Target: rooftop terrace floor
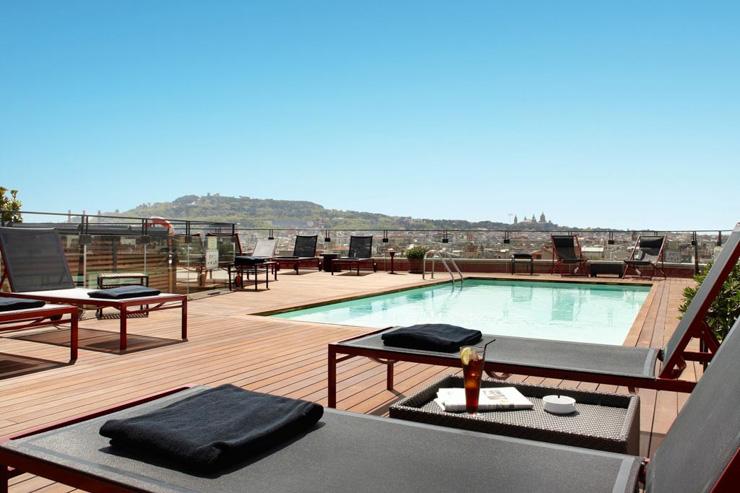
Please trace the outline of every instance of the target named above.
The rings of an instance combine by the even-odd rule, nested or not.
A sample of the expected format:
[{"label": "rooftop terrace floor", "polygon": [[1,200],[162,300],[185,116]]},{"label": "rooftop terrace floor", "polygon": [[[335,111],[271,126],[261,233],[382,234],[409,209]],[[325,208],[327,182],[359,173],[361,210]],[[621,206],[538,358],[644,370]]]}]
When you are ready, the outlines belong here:
[{"label": "rooftop terrace floor", "polygon": [[[368,332],[372,329],[291,321],[252,315],[261,312],[426,284],[418,274],[389,275],[383,272],[358,276],[308,272],[299,276],[283,271],[278,282],[270,282],[270,291],[242,291],[191,301],[189,305],[189,342],[179,342],[179,311],[154,312],[146,319],[134,319],[128,324],[132,348],[165,342],[169,344],[120,355],[85,349],[85,344],[117,343],[118,320],[83,320],[80,328],[110,331],[110,338],[95,332],[81,331],[81,350],[77,363],[4,379],[0,369],[0,436],[76,415],[185,384],[234,384],[253,390],[315,401],[327,405],[327,343]],[[456,370],[409,363],[396,364],[395,392],[385,391],[385,366],[363,358],[354,358],[338,365],[338,409],[383,415],[394,401]],[[657,280],[625,341],[625,345],[661,347],[675,329],[683,289],[694,281],[670,278]],[[641,455],[651,456],[689,395],[640,389],[641,405]],[[67,361],[68,348],[14,339],[17,334],[5,332],[0,337],[0,352],[13,355]],[[49,492],[74,491],[69,487],[26,474],[12,480],[13,493],[37,491]],[[627,392],[627,388],[513,375],[511,381],[613,392]],[[537,275],[533,276],[489,275],[474,277],[520,278],[530,280],[561,280],[560,276]],[[694,380],[700,373],[701,366],[690,364],[683,377]],[[154,339],[136,340],[131,334],[170,339],[164,342]]]}]

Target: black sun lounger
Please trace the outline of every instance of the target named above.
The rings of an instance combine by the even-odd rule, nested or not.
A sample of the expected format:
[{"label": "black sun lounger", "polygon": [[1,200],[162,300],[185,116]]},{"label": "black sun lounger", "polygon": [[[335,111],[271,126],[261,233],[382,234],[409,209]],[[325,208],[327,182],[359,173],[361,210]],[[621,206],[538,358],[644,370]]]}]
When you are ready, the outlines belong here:
[{"label": "black sun lounger", "polygon": [[127,323],[129,315],[141,314],[159,310],[181,308],[181,340],[187,340],[187,296],[169,293],[125,299],[107,299],[90,297],[89,293],[95,290],[76,287],[69,270],[60,236],[54,229],[42,229],[3,227],[0,230],[0,250],[5,268],[3,275],[8,277],[12,293],[0,293],[0,295],[43,300],[52,303],[70,304],[80,307],[89,306],[114,308],[120,312],[120,329],[119,348],[122,353],[127,347]]},{"label": "black sun lounger", "polygon": [[209,491],[350,492],[405,491],[411,492],[490,491],[523,492],[637,492],[643,477],[645,491],[651,493],[736,491],[740,484],[740,412],[740,383],[735,366],[740,357],[740,321],[729,335],[649,463],[644,458],[377,417],[327,410],[318,425],[306,434],[215,476],[195,476],[159,464],[137,460],[124,453],[116,453],[98,432],[103,423],[113,418],[127,418],[150,412],[204,390],[196,387],[105,410],[0,441],[0,481],[27,472],[93,492],[202,492]]},{"label": "black sun lounger", "polygon": [[[719,342],[705,323],[705,317],[720,289],[740,257],[740,224],[738,224],[715,261],[665,348],[645,348],[568,342],[494,335],[484,336],[484,341],[495,338],[486,355],[486,371],[528,375],[626,386],[630,387],[691,392],[695,383],[679,379],[687,361],[709,362],[719,347]],[[458,353],[424,351],[387,346],[382,342],[382,335],[392,327],[329,345],[328,373],[329,407],[336,407],[336,363],[357,356],[365,356],[387,365],[387,389],[393,390],[393,363],[400,361],[455,367],[461,366]],[[706,352],[688,351],[687,346],[692,338],[698,338],[705,343]],[[659,359],[662,363],[660,372],[656,372],[656,363]]]},{"label": "black sun lounger", "polygon": [[291,265],[296,274],[300,274],[300,265],[315,265],[318,271],[320,270],[321,260],[316,254],[318,235],[307,236],[297,235],[295,241],[294,248],[292,256],[278,256],[273,259],[278,262],[278,267],[285,265]]},{"label": "black sun lounger", "polygon": [[[362,264],[370,264],[374,272],[377,272],[377,265],[372,256],[372,246],[373,236],[351,236],[348,254],[346,257],[341,257],[332,260],[332,266],[340,266],[348,264],[351,270],[355,267],[358,276],[360,272],[360,268]],[[332,276],[335,270],[332,268]]]},{"label": "black sun lounger", "polygon": [[583,275],[587,275],[586,271],[587,259],[583,257],[579,241],[577,235],[551,235],[553,250],[553,263],[551,273],[559,272],[562,275],[575,275],[579,274]]}]

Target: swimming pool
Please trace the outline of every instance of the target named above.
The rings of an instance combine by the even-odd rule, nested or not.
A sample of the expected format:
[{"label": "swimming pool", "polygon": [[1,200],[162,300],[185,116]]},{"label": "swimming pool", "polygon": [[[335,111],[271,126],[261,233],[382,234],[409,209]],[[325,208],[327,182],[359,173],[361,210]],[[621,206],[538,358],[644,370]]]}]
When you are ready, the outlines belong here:
[{"label": "swimming pool", "polygon": [[446,283],[281,313],[271,316],[284,319],[379,328],[398,325],[402,326],[420,323],[447,323],[480,330],[484,333],[536,338],[621,345],[650,290],[650,286],[530,281],[484,280],[468,279],[462,288]]}]

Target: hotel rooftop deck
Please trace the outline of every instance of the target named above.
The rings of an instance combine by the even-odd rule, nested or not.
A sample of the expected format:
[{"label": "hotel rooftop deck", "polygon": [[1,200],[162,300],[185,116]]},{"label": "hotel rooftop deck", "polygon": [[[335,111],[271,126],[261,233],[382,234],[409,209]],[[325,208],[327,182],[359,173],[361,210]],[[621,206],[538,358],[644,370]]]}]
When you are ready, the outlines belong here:
[{"label": "hotel rooftop deck", "polygon": [[[421,279],[419,275],[389,275],[384,272],[359,276],[314,272],[297,276],[283,271],[278,282],[270,283],[270,290],[234,292],[192,301],[189,305],[189,342],[179,342],[179,315],[176,311],[151,313],[148,319],[133,319],[129,324],[131,351],[123,355],[85,349],[92,343],[99,348],[116,347],[118,339],[118,320],[85,319],[80,325],[80,357],[75,365],[62,365],[0,380],[0,437],[184,384],[233,384],[252,390],[327,403],[327,344],[373,330],[353,327],[298,322],[253,315],[262,312],[421,285],[435,281]],[[455,369],[407,363],[396,364],[395,392],[385,390],[385,366],[364,358],[357,358],[338,364],[338,408],[359,413],[386,414],[389,406],[399,398],[423,387]],[[676,327],[683,288],[694,283],[688,279],[653,279],[653,287],[624,343],[628,346],[662,346]],[[639,393],[641,400],[641,455],[650,456],[659,444],[689,395],[641,389]],[[68,356],[68,348],[15,339],[20,334],[5,332],[0,337],[0,353],[65,362]],[[70,487],[25,474],[12,480],[11,492],[52,491],[74,491]],[[611,392],[627,392],[626,388],[588,383],[518,376],[512,376],[511,381]],[[690,363],[683,376],[688,380],[696,379],[702,370],[700,364]],[[548,275],[536,275],[537,280],[555,279]],[[149,336],[138,340],[134,335]]]}]

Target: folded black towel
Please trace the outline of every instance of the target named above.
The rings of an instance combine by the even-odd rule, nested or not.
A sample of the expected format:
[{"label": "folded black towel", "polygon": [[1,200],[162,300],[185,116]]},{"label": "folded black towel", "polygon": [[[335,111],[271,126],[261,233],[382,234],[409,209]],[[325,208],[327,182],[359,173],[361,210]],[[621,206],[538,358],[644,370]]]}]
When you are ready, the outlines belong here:
[{"label": "folded black towel", "polygon": [[243,255],[239,256],[235,256],[235,266],[249,266],[263,263],[269,260],[269,257],[264,257],[246,256]]},{"label": "folded black towel", "polygon": [[162,293],[158,290],[143,286],[121,286],[119,287],[87,292],[89,296],[94,298],[113,299],[122,299],[142,297],[152,296],[156,296]]},{"label": "folded black towel", "polygon": [[461,346],[474,344],[481,340],[483,334],[479,331],[447,324],[418,324],[383,333],[382,339],[386,345],[413,349],[448,352],[458,351]]},{"label": "folded black towel", "polygon": [[39,308],[44,306],[46,302],[39,300],[27,299],[11,297],[0,297],[0,312],[26,309]]},{"label": "folded black towel", "polygon": [[247,391],[231,385],[225,385],[207,390],[150,413],[129,419],[107,421],[100,429],[100,434],[111,439],[111,446],[121,446],[135,453],[139,452],[145,456],[156,456],[168,459],[185,471],[211,473],[244,460],[313,427],[323,414],[323,406],[309,402]]}]

